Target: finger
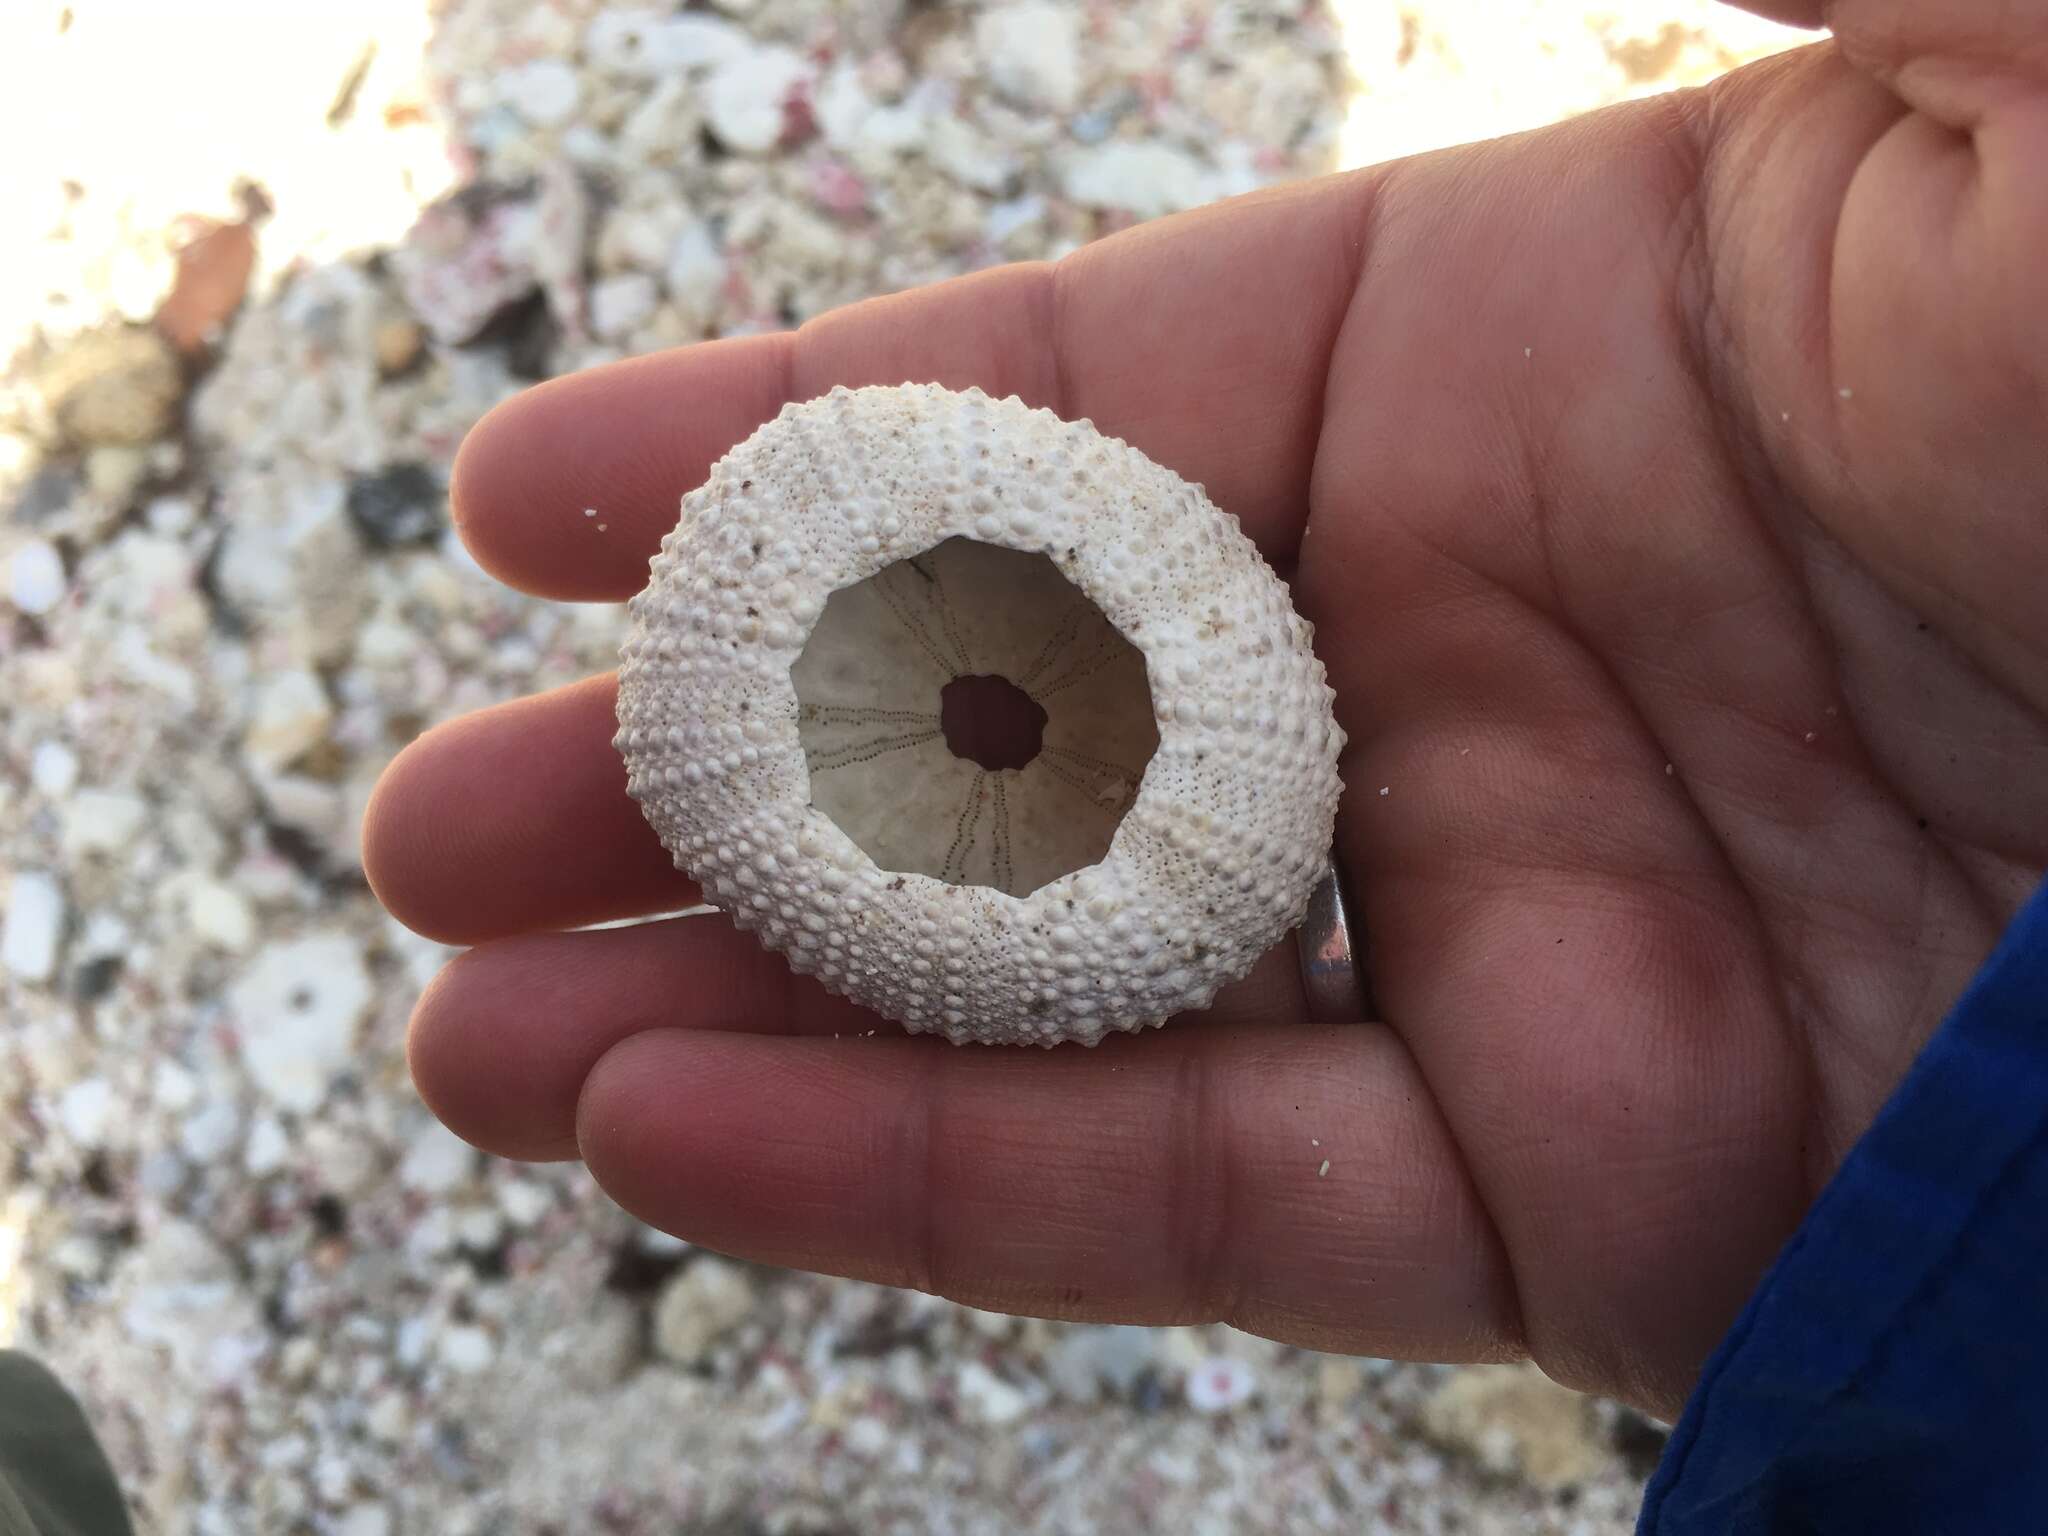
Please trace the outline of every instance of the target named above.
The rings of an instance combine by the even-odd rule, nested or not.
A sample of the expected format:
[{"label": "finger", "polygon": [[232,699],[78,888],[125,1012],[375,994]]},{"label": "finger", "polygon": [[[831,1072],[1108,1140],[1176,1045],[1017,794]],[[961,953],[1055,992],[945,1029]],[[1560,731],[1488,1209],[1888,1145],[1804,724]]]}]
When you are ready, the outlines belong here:
[{"label": "finger", "polygon": [[1385,1028],[1291,1026],[1257,1032],[1189,1024],[1084,1050],[1028,1052],[962,1049],[917,1039],[791,1040],[668,1030],[637,1036],[609,1051],[590,1076],[579,1102],[579,1142],[592,1170],[616,1200],[644,1219],[715,1249],[753,1259],[924,1289],[990,1309],[1050,1316],[1158,1323],[1220,1320],[1301,1345],[1443,1359],[1500,1357],[1515,1350],[1517,1327],[1506,1265],[1427,1092],[1400,1042]]},{"label": "finger", "polygon": [[508,583],[546,597],[622,598],[644,585],[647,561],[676,520],[681,496],[703,480],[712,462],[784,406],[844,385],[925,381],[1019,396],[1069,419],[1087,418],[1209,489],[1271,557],[1285,559],[1298,538],[1319,424],[1323,375],[1358,269],[1374,179],[1354,176],[1276,189],[1138,228],[1081,250],[1059,263],[1010,266],[835,311],[794,332],[721,341],[603,367],[546,383],[500,406],[473,430],[460,452],[451,489],[456,521],[479,562]]},{"label": "finger", "polygon": [[[1852,61],[1878,75],[1918,109],[1956,127],[1975,127],[1986,112],[2011,110],[2038,123],[2038,114],[2029,101],[2048,80],[2048,32],[2039,0],[1952,0],[1936,7],[1909,0],[1829,0],[1827,20]],[[2038,128],[2027,130],[2021,154],[2027,172],[2039,166]],[[2022,172],[2021,185],[2033,184],[2034,178]]]},{"label": "finger", "polygon": [[1824,0],[1730,0],[1735,7],[1793,26],[1816,28],[1825,25]]},{"label": "finger", "polygon": [[422,1098],[456,1134],[499,1156],[538,1160],[575,1157],[575,1105],[583,1082],[606,1051],[634,1034],[657,1028],[808,1034],[854,1033],[879,1028],[884,1021],[796,973],[721,916],[703,915],[610,930],[535,934],[486,944],[454,959],[431,983],[416,1006],[408,1032],[408,1062]]},{"label": "finger", "polygon": [[[655,1029],[846,1037],[900,1033],[894,1025],[802,976],[722,918],[706,916],[591,932],[536,934],[484,945],[450,962],[423,995],[410,1022],[407,1056],[425,1102],[459,1135],[499,1156],[534,1159],[575,1156],[575,1102],[587,1076],[607,1051],[632,1036]],[[1248,977],[1220,993],[1206,1019],[1251,1029],[1300,1016],[1301,996],[1291,944],[1283,943],[1261,960]]]},{"label": "finger", "polygon": [[364,871],[381,902],[408,927],[444,942],[465,944],[540,928],[568,927],[685,907],[699,900],[697,889],[675,866],[627,794],[623,763],[612,746],[616,679],[606,676],[466,715],[421,735],[385,770],[366,812],[363,839]]}]

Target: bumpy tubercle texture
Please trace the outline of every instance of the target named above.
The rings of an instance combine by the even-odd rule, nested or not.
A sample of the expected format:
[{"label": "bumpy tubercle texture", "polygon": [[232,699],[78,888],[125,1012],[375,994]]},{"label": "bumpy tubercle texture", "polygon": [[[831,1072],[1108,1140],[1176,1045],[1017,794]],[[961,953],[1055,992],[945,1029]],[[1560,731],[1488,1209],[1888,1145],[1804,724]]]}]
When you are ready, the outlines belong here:
[{"label": "bumpy tubercle texture", "polygon": [[[618,745],[632,795],[666,848],[715,904],[803,972],[908,1028],[967,1043],[1090,1043],[1204,1006],[1299,921],[1329,856],[1344,739],[1309,627],[1247,536],[1203,492],[1124,443],[1011,398],[911,385],[844,390],[789,407],[716,463],[651,562],[648,586],[632,600],[620,676]],[[1013,894],[1031,846],[942,869],[884,868],[813,800],[813,768],[836,764],[816,727],[830,701],[804,711],[792,673],[832,595],[952,540],[1042,555],[1142,657],[1157,741],[1133,794],[1109,767],[1069,775],[1076,816],[1127,805],[1100,860]],[[863,805],[922,754],[936,775],[943,761],[921,726],[905,730],[906,748],[875,755]],[[938,645],[937,667],[903,680],[910,711],[978,647],[970,612],[959,646]],[[970,806],[1020,784],[1004,769],[965,779]],[[902,817],[934,819],[933,807],[906,796]],[[889,818],[869,809],[867,842]],[[1154,738],[1132,721],[1125,743]],[[935,821],[959,837],[948,806]],[[900,862],[930,863],[912,846]]]}]

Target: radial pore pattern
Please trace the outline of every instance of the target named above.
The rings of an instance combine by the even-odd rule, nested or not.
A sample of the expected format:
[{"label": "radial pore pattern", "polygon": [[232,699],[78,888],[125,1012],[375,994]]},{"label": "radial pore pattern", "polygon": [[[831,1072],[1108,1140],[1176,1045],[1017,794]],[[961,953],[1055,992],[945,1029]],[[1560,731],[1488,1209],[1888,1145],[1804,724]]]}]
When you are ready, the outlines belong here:
[{"label": "radial pore pattern", "polygon": [[[955,537],[832,595],[792,673],[813,802],[883,868],[1021,895],[1102,859],[1159,740],[1142,656],[1045,557]],[[1042,737],[1022,766],[994,767],[961,750],[962,731],[946,732],[942,700],[948,688],[979,679],[1002,679],[1043,716]],[[998,687],[974,695],[999,709],[1008,690]]]}]

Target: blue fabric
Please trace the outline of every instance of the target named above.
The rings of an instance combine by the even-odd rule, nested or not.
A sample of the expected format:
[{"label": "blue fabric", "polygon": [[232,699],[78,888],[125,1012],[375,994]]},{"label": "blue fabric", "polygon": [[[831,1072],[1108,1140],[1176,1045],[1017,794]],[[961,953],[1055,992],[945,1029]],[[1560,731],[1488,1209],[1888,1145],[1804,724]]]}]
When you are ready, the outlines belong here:
[{"label": "blue fabric", "polygon": [[2043,885],[1828,1186],[1709,1362],[1647,1491],[1637,1536],[1746,1536],[1750,1533],[1966,1533],[1972,1536],[2048,1536],[2048,885]]}]

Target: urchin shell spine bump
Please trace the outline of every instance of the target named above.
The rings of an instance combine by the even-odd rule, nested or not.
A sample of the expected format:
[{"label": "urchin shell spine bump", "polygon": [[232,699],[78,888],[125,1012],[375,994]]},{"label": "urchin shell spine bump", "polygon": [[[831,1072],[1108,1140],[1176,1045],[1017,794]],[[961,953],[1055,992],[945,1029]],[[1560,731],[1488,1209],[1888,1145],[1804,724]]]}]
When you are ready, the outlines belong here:
[{"label": "urchin shell spine bump", "polygon": [[[713,902],[801,971],[909,1028],[968,1042],[1089,1043],[1204,1006],[1300,920],[1329,854],[1344,739],[1309,627],[1247,536],[1203,492],[1124,443],[1015,400],[913,385],[845,390],[789,407],[726,455],[685,501],[631,607],[620,677],[617,738],[631,793],[666,848]],[[990,767],[955,752],[939,700],[948,682],[979,674],[1005,678],[1040,708],[1044,740],[1024,767]]]}]

